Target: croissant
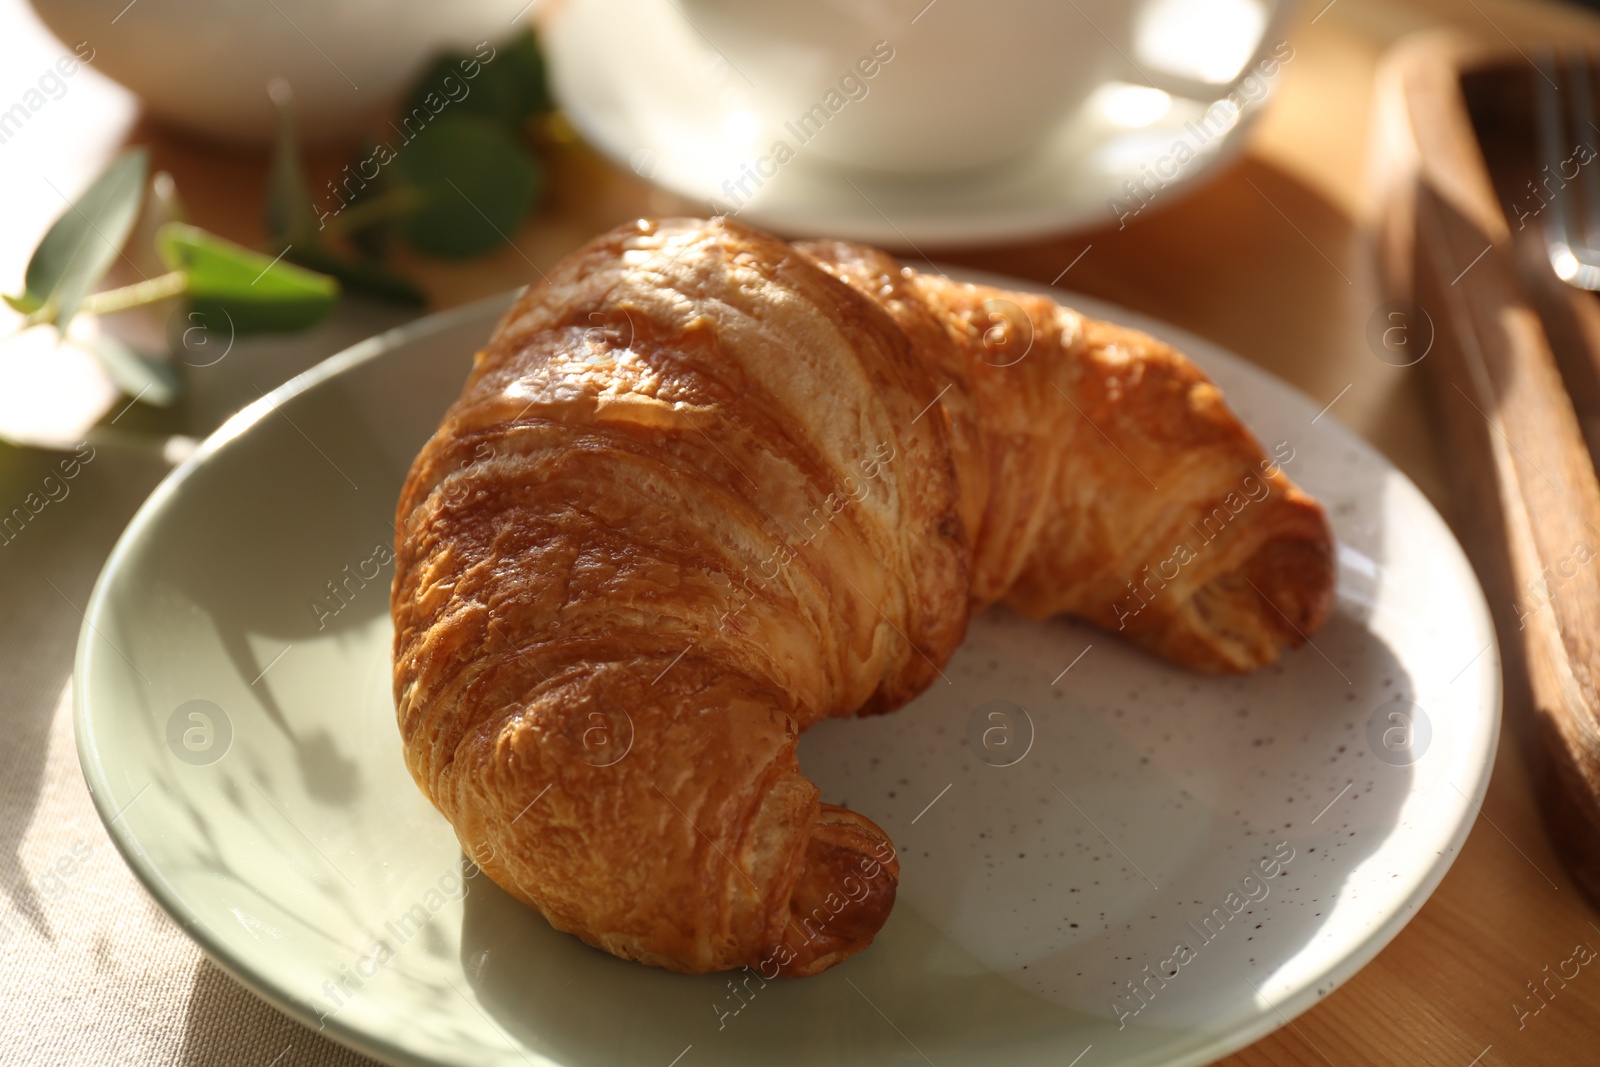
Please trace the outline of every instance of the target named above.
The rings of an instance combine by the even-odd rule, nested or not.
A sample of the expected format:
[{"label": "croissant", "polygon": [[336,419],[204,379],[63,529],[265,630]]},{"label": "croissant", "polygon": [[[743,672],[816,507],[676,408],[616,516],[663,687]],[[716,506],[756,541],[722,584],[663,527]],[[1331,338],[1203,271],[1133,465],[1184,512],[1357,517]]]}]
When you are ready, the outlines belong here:
[{"label": "croissant", "polygon": [[396,712],[409,770],[486,874],[561,929],[615,955],[687,973],[752,966],[766,976],[815,974],[866,947],[891,913],[900,870],[888,835],[863,815],[824,802],[795,762],[798,734],[822,719],[892,711],[929,686],[963,638],[970,614],[999,601],[1030,617],[1074,614],[1200,672],[1242,672],[1270,663],[1319,627],[1331,608],[1334,553],[1327,519],[1228,410],[1218,389],[1177,351],[1141,333],[1085,318],[1048,300],[908,270],[880,251],[841,242],[787,243],[730,221],[678,219],[632,223],[593,240],[523,294],[477,357],[464,391],[412,465],[398,504],[393,610]]}]

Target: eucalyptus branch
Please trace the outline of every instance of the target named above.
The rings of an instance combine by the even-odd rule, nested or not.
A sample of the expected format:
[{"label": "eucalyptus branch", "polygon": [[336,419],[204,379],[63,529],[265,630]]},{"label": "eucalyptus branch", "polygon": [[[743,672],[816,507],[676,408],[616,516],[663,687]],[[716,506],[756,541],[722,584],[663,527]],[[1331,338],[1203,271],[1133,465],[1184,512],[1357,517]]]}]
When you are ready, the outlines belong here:
[{"label": "eucalyptus branch", "polygon": [[85,298],[79,308],[79,313],[103,315],[151,304],[185,293],[189,288],[190,282],[188,272],[181,270],[177,270],[134,284],[93,294]]},{"label": "eucalyptus branch", "polygon": [[358,201],[348,208],[327,217],[326,230],[336,236],[344,236],[376,223],[402,218],[414,211],[421,202],[421,197],[415,189],[408,186],[392,189],[372,198]]},{"label": "eucalyptus branch", "polygon": [[36,326],[53,322],[56,316],[56,306],[53,299],[33,311],[27,314],[18,326],[17,331],[19,333]]}]

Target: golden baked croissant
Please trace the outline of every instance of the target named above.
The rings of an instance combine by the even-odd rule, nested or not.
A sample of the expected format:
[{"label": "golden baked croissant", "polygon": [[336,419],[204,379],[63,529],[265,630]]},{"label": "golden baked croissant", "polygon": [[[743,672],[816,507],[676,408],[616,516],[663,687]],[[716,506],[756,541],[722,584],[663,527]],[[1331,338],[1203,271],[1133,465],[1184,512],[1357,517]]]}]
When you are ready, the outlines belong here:
[{"label": "golden baked croissant", "polygon": [[410,771],[487,874],[560,928],[619,956],[690,973],[749,966],[768,976],[815,974],[868,945],[892,908],[899,871],[888,836],[864,816],[823,802],[795,761],[797,735],[823,718],[890,711],[926,688],[963,638],[970,613],[999,600],[1032,617],[1066,612],[1109,628],[1169,659],[1207,672],[1244,671],[1270,662],[1320,625],[1332,606],[1333,545],[1322,509],[1287,480],[1194,365],[1152,337],[1082,317],[1043,298],[963,284],[903,268],[883,253],[839,242],[789,244],[728,221],[670,220],[619,227],[569,257],[515,303],[476,362],[463,394],[413,465],[399,501],[393,602],[396,711]]}]

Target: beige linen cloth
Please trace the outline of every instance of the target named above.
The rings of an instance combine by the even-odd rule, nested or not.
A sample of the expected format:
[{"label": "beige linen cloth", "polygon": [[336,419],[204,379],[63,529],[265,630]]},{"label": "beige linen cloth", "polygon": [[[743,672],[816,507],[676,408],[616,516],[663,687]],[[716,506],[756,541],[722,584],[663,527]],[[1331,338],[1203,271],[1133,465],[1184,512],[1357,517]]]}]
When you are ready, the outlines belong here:
[{"label": "beige linen cloth", "polygon": [[[356,1067],[374,1062],[320,1036],[269,1006],[210,962],[151,899],[124,863],[94,810],[77,761],[72,711],[72,670],[78,633],[91,588],[120,532],[170,466],[159,435],[126,433],[88,438],[95,455],[69,484],[69,494],[47,504],[10,541],[0,536],[0,919],[0,1065],[111,1067],[174,1065],[197,1067]],[[7,514],[40,486],[64,455],[0,446],[0,514]],[[197,436],[254,393],[230,387],[210,396],[193,396],[192,419]],[[294,356],[302,365],[372,331],[370,323],[319,334],[315,352]],[[269,387],[301,367],[255,363],[247,377]]]}]

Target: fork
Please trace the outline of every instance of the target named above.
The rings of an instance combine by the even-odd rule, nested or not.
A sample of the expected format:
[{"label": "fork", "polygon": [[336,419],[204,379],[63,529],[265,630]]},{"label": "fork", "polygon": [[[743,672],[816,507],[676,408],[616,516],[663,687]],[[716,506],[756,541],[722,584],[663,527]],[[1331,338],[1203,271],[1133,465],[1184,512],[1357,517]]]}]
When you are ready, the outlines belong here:
[{"label": "fork", "polygon": [[[1588,290],[1600,290],[1600,172],[1600,126],[1596,126],[1593,93],[1594,79],[1588,54],[1579,50],[1566,57],[1568,75],[1565,93],[1560,87],[1561,73],[1555,54],[1547,48],[1539,56],[1536,104],[1539,160],[1543,163],[1543,187],[1551,196],[1553,209],[1545,221],[1545,242],[1551,267],[1561,280]],[[1577,185],[1582,192],[1581,221],[1571,186]],[[1589,158],[1577,161],[1579,147],[1588,150]],[[1575,163],[1578,170],[1569,176],[1568,168]],[[1570,99],[1570,107],[1563,107],[1563,97]],[[1550,188],[1552,176],[1558,188]],[[1570,144],[1564,135],[1575,138]]]}]

